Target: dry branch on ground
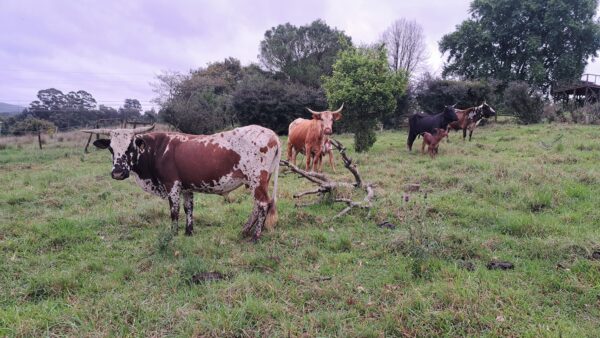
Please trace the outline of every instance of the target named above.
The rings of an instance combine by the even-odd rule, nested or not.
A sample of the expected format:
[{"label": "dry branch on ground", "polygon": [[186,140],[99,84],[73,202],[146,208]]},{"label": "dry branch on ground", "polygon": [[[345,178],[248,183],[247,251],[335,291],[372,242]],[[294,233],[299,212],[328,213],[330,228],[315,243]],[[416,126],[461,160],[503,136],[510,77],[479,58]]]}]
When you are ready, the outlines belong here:
[{"label": "dry branch on ground", "polygon": [[[343,203],[347,205],[343,210],[334,217],[334,219],[342,216],[354,208],[358,208],[370,210],[372,206],[372,201],[375,196],[374,187],[372,183],[365,183],[352,159],[347,156],[345,147],[337,140],[331,138],[331,143],[340,153],[345,168],[350,171],[354,178],[354,183],[338,181],[334,181],[324,174],[315,172],[308,172],[285,160],[281,161],[283,165],[287,167],[293,172],[319,186],[314,189],[294,194],[293,197],[296,199],[306,196],[313,195],[318,195],[323,200],[326,194],[331,194],[331,200],[334,202]],[[350,198],[336,196],[337,188],[349,188],[353,190],[359,189],[364,191],[367,195],[361,200],[354,200]],[[297,204],[297,206],[304,206],[312,204]]]}]

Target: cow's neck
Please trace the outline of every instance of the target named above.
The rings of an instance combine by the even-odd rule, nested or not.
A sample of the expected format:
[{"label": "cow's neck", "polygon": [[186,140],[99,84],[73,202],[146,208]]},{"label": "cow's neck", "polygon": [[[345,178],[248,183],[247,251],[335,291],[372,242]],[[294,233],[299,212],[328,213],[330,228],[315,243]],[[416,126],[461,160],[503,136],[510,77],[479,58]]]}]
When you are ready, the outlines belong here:
[{"label": "cow's neck", "polygon": [[320,120],[313,119],[312,122],[315,129],[318,130],[317,136],[318,140],[318,141],[322,143],[324,139],[324,129],[323,125]]},{"label": "cow's neck", "polygon": [[144,151],[138,150],[138,156],[136,161],[132,164],[131,170],[138,175],[138,177],[142,179],[146,179],[152,177],[152,173],[151,173],[154,163],[154,158],[155,148],[148,138],[142,137],[146,144]]}]

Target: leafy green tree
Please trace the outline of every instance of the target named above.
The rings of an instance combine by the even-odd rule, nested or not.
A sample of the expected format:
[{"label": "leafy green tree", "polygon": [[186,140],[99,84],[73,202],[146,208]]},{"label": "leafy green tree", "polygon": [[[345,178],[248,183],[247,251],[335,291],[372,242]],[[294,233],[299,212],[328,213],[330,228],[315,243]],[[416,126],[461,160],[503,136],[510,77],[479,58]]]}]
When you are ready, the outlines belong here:
[{"label": "leafy green tree", "polygon": [[600,26],[595,18],[598,0],[472,0],[470,7],[471,17],[458,26],[456,31],[444,36],[439,45],[441,53],[447,53],[447,63],[444,68],[443,75],[453,75],[469,79],[497,79],[507,83],[511,81],[523,81],[542,90],[547,93],[553,84],[574,80],[581,76],[590,57],[595,57],[600,47]]},{"label": "leafy green tree", "polygon": [[395,111],[398,97],[404,95],[407,87],[407,78],[404,72],[400,71],[396,72],[390,71],[387,60],[387,54],[384,47],[372,49],[360,48],[352,48],[341,52],[333,67],[333,76],[323,78],[326,93],[330,107],[338,107],[344,103],[343,117],[340,121],[343,126],[355,134],[355,149],[360,152],[368,150],[376,141],[375,128],[378,121]]},{"label": "leafy green tree", "polygon": [[331,28],[323,20],[317,20],[308,25],[297,27],[288,23],[272,28],[265,33],[264,39],[260,44],[260,53],[259,58],[261,62],[268,70],[285,74],[288,79],[308,86],[319,87],[321,83],[321,75],[331,75],[333,64],[339,51],[351,45],[351,38],[341,31]]}]

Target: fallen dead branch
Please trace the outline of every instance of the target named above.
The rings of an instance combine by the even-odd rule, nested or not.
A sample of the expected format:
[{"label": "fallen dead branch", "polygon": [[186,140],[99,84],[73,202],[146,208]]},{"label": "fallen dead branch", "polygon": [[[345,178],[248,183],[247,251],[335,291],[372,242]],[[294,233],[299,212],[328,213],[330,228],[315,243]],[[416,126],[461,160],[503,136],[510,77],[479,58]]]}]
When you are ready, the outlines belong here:
[{"label": "fallen dead branch", "polygon": [[[353,160],[347,156],[345,147],[338,140],[330,139],[332,144],[340,153],[345,168],[350,171],[354,178],[354,183],[337,181],[333,181],[326,175],[322,173],[312,172],[308,172],[285,160],[280,161],[283,165],[289,168],[291,172],[295,173],[317,185],[318,187],[314,189],[294,194],[295,200],[305,196],[315,195],[319,196],[322,201],[328,193],[331,197],[330,200],[337,203],[345,203],[347,206],[339,213],[333,217],[334,219],[344,215],[354,208],[365,209],[370,210],[372,206],[372,201],[375,196],[374,185],[370,183],[365,183],[362,178]],[[344,188],[354,190],[358,189],[364,191],[367,195],[361,200],[356,201],[350,198],[335,196],[339,188]],[[297,206],[303,206],[312,205],[316,203],[306,203],[302,204],[297,204]]]}]

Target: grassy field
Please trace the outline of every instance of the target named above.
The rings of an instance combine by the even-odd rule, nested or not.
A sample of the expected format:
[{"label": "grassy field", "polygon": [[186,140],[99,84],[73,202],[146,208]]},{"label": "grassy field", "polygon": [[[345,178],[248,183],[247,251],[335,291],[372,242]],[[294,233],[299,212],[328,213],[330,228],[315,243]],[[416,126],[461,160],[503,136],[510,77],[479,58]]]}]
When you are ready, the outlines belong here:
[{"label": "grassy field", "polygon": [[[569,125],[521,126],[508,124],[487,126],[476,131],[472,142],[461,142],[457,133],[451,134],[451,143],[442,143],[438,159],[405,151],[406,133],[381,133],[372,151],[366,154],[353,154],[365,179],[377,184],[378,196],[370,215],[358,210],[333,221],[332,217],[344,207],[338,204],[296,208],[291,195],[311,186],[292,174],[280,174],[279,226],[254,245],[240,238],[240,229],[251,210],[251,199],[243,188],[233,193],[229,203],[219,196],[197,195],[195,202],[196,234],[192,237],[179,236],[168,240],[168,203],[142,191],[132,179],[117,181],[110,179],[110,154],[102,150],[83,155],[83,138],[55,136],[42,152],[29,142],[0,146],[0,336],[293,336],[388,337],[405,336],[600,336],[600,261],[591,258],[600,245],[600,128]],[[189,282],[194,274],[213,271],[223,272],[227,279],[197,284]],[[488,270],[485,264],[494,259],[512,262],[515,270]],[[395,229],[382,229],[376,225],[385,220],[397,225]],[[405,192],[408,184],[420,184],[420,192]],[[337,138],[351,146],[350,135]],[[347,173],[338,171],[338,177],[351,179]]]}]

